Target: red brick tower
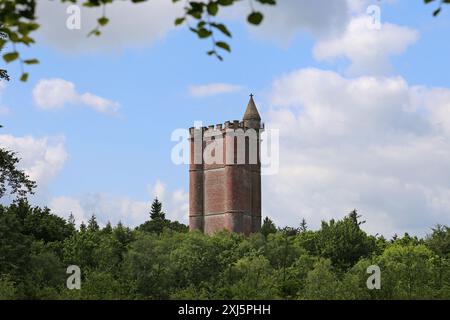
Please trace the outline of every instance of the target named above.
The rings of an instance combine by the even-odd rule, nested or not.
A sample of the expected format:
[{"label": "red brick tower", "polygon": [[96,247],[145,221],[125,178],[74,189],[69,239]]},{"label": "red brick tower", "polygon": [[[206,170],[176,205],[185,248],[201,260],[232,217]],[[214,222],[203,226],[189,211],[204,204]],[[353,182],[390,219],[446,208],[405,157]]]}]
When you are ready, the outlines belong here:
[{"label": "red brick tower", "polygon": [[261,174],[260,151],[260,135],[264,128],[258,111],[251,95],[242,121],[228,121],[223,124],[200,128],[190,128],[191,161],[190,168],[190,190],[189,195],[190,205],[189,220],[190,230],[200,230],[205,233],[210,234],[226,229],[233,232],[248,234],[258,232],[261,226]]}]

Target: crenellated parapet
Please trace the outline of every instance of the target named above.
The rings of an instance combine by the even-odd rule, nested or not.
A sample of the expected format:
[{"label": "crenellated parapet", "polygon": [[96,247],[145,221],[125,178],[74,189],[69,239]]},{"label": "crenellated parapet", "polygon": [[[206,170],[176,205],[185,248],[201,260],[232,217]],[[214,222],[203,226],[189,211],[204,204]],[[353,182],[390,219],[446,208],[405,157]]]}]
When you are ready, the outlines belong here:
[{"label": "crenellated parapet", "polygon": [[231,129],[233,131],[241,129],[244,133],[248,130],[253,130],[257,131],[261,133],[264,129],[265,126],[263,122],[258,128],[245,126],[244,121],[234,120],[230,121],[225,121],[222,125],[222,123],[214,125],[210,125],[197,128],[191,126],[189,129],[190,139],[194,138],[194,134],[199,133],[203,136],[212,136],[229,133]]}]

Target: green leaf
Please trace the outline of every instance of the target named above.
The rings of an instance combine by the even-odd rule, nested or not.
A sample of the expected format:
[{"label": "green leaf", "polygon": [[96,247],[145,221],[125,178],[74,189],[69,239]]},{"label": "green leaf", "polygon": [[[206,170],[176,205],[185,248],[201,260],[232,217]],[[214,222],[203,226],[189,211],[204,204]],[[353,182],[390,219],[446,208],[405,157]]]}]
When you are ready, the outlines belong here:
[{"label": "green leaf", "polygon": [[221,41],[217,41],[219,42],[216,42],[216,46],[217,46],[229,52],[231,52],[231,48],[230,47],[227,43]]},{"label": "green leaf", "polygon": [[249,23],[254,25],[258,25],[262,22],[263,18],[263,17],[262,13],[258,12],[252,12],[248,17],[247,19]]},{"label": "green leaf", "polygon": [[233,4],[234,0],[218,0],[218,3],[222,6],[229,6]]},{"label": "green leaf", "polygon": [[109,21],[109,19],[105,17],[102,17],[98,19],[98,23],[102,26],[105,26]]},{"label": "green leaf", "polygon": [[211,26],[212,26],[220,31],[227,36],[230,37],[232,36],[231,33],[224,24],[212,23],[211,22]]},{"label": "green leaf", "polygon": [[181,25],[185,20],[185,18],[183,17],[179,17],[181,18],[177,18],[175,21],[175,25]]},{"label": "green leaf", "polygon": [[28,46],[32,43],[35,43],[34,39],[28,36],[24,36],[20,39],[20,43],[21,42]]},{"label": "green leaf", "polygon": [[17,52],[11,52],[3,55],[3,59],[8,63],[9,63],[15,60],[19,57],[19,53]]},{"label": "green leaf", "polygon": [[27,73],[23,73],[20,78],[20,81],[25,82],[29,79],[28,78],[29,74]]},{"label": "green leaf", "polygon": [[34,64],[38,64],[40,62],[36,59],[30,59],[22,61],[26,64],[30,65]]},{"label": "green leaf", "polygon": [[219,8],[217,3],[215,2],[209,2],[207,6],[207,10],[210,15],[215,16],[217,13]]},{"label": "green leaf", "polygon": [[90,31],[88,35],[88,37],[93,35],[98,36],[99,36],[101,35],[101,31],[97,29],[93,29],[95,30]]},{"label": "green leaf", "polygon": [[10,40],[15,43],[19,42],[19,38],[18,34],[14,32],[10,32],[8,35]]},{"label": "green leaf", "polygon": [[30,31],[34,31],[36,30],[41,26],[37,23],[32,22],[28,23],[28,30]]},{"label": "green leaf", "polygon": [[276,0],[255,0],[263,4],[268,5],[276,5]]},{"label": "green leaf", "polygon": [[210,36],[211,34],[212,33],[208,30],[204,28],[200,28],[197,33],[200,39],[201,38],[206,38]]},{"label": "green leaf", "polygon": [[90,2],[87,2],[83,3],[83,6],[88,7],[97,7],[101,4],[98,3]]}]

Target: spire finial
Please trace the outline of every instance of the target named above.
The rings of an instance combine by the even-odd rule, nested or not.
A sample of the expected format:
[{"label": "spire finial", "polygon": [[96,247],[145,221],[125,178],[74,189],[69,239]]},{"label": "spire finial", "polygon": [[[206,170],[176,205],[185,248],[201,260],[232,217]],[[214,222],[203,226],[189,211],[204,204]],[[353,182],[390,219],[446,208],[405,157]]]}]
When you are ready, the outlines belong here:
[{"label": "spire finial", "polygon": [[253,98],[253,93],[249,94],[250,98],[244,115],[243,120],[255,120],[260,121],[261,119]]}]

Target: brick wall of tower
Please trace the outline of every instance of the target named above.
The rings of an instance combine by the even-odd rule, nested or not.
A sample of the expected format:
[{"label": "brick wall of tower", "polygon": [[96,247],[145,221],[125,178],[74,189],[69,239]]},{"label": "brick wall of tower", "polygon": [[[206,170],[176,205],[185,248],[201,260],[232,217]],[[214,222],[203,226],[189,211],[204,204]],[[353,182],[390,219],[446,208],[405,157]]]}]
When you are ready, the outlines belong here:
[{"label": "brick wall of tower", "polygon": [[[203,205],[204,201],[203,197],[204,193],[204,185],[203,181],[204,179],[203,164],[196,164],[195,161],[196,153],[202,152],[203,147],[199,148],[196,151],[194,148],[194,138],[191,134],[190,145],[190,157],[189,180],[189,226],[190,230],[198,230],[203,231],[203,222],[204,209]],[[200,140],[202,136],[200,133]]]},{"label": "brick wall of tower", "polygon": [[[226,140],[227,130],[234,129],[246,130],[241,121],[225,122],[225,126],[219,125],[213,127],[197,129],[190,128],[191,153],[189,201],[190,205],[189,220],[190,230],[199,230],[209,235],[225,229],[234,232],[248,234],[259,231],[261,226],[261,175],[259,153],[260,140],[258,130],[257,149],[258,155],[256,164],[249,164],[248,145],[246,144],[245,164],[226,163],[227,153],[233,152],[233,160],[237,161],[237,143],[234,144],[234,150],[228,150]],[[203,153],[210,143],[224,144],[222,163],[206,163],[203,157],[202,164],[194,164],[194,155],[196,151],[194,147],[194,134],[203,141],[197,151]],[[215,139],[208,138],[211,132],[215,132]]]}]

